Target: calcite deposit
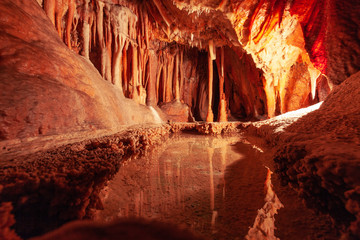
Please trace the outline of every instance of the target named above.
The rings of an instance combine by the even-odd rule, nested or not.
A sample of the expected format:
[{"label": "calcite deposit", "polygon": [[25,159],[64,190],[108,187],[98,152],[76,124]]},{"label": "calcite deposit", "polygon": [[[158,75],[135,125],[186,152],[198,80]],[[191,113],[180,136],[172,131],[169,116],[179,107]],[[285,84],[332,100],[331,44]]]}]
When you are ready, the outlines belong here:
[{"label": "calcite deposit", "polygon": [[[347,64],[341,76],[333,76],[319,82],[326,75],[341,67],[337,64],[327,64],[329,55],[338,48],[330,47],[343,40],[333,38],[327,31],[335,26],[332,17],[337,10],[336,1],[316,1],[306,2],[299,0],[291,2],[286,0],[256,1],[149,1],[142,2],[86,0],[77,2],[69,1],[46,0],[39,3],[55,27],[59,36],[70,49],[82,55],[94,64],[104,79],[117,86],[121,93],[141,104],[155,105],[182,99],[191,109],[193,114],[198,120],[217,121],[225,121],[229,117],[243,118],[265,116],[272,117],[278,114],[308,106],[320,98],[320,93],[345,79],[359,67],[357,60],[351,63],[351,70]],[[186,56],[190,52],[207,52],[207,62],[203,54],[197,54],[190,60],[195,67],[200,60],[201,69],[193,70],[186,68]],[[203,87],[204,91],[191,93],[195,100],[187,101],[189,95],[184,88],[193,82]],[[241,82],[246,86],[242,87],[238,95],[231,90]],[[246,70],[242,73],[232,71],[243,65]],[[352,22],[355,16],[343,17],[344,22]],[[224,55],[224,46],[229,47]],[[255,91],[257,99],[252,99]],[[341,7],[347,9],[348,5]]]},{"label": "calcite deposit", "polygon": [[[179,131],[190,131],[208,134],[238,133],[243,130],[260,135],[278,151],[274,157],[278,174],[304,198],[309,206],[330,215],[334,221],[336,230],[349,239],[359,237],[359,126],[360,17],[360,1],[344,0],[128,0],[1,0],[0,5],[0,230],[0,238],[15,239],[19,236],[27,238],[53,229],[70,220],[91,217],[92,208],[102,208],[97,195],[125,159],[147,151],[149,146],[162,143],[160,138]],[[290,112],[317,104],[324,101],[320,109],[300,119]],[[266,120],[258,123],[240,123],[255,120]]]}]

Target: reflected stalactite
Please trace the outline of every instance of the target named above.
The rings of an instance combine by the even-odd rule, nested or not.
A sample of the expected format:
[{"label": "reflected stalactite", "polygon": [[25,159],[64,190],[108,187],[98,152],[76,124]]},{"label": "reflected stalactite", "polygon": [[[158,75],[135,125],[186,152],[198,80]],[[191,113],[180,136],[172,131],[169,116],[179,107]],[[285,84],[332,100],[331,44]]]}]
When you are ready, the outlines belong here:
[{"label": "reflected stalactite", "polygon": [[227,156],[227,146],[224,146],[220,148],[221,167],[222,177],[222,186],[223,184],[222,191],[222,199],[224,200],[226,196],[226,185],[225,174],[227,163],[226,154]]},{"label": "reflected stalactite", "polygon": [[225,169],[239,158],[239,153],[228,151],[230,145],[239,141],[237,136],[218,139],[214,137],[190,136],[175,136],[150,155],[135,159],[122,166],[117,174],[109,184],[108,196],[104,201],[104,210],[97,213],[96,220],[111,220],[117,216],[155,218],[160,220],[184,224],[191,227],[195,230],[205,232],[209,234],[221,234],[225,223],[219,220],[224,217],[218,209],[223,202],[224,191],[220,188],[224,182]]}]

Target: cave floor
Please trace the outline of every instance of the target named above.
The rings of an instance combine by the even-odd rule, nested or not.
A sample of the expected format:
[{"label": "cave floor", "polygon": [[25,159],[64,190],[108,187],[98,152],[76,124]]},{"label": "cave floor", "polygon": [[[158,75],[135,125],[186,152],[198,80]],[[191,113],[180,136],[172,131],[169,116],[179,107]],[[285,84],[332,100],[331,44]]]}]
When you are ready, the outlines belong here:
[{"label": "cave floor", "polygon": [[[190,228],[208,239],[244,239],[249,229],[253,224],[258,211],[264,204],[264,186],[267,170],[264,165],[273,169],[272,150],[263,145],[255,138],[251,138],[251,144],[245,137],[237,135],[215,136],[207,136],[196,134],[182,133],[173,135],[164,143],[148,152],[145,156],[132,158],[123,163],[115,177],[100,194],[104,204],[104,210],[98,210],[95,215],[95,220],[110,221],[118,217],[140,217],[174,223],[178,225]],[[275,236],[281,239],[338,239],[329,217],[324,215],[319,215],[306,208],[293,190],[286,186],[282,186],[275,173],[272,180],[275,192],[284,206],[275,217]]]}]

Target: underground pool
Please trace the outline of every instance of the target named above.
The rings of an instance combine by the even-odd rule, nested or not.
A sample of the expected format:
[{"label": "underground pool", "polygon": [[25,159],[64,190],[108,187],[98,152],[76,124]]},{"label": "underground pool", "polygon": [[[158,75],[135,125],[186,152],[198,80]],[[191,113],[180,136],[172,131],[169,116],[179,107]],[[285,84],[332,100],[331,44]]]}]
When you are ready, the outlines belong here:
[{"label": "underground pool", "polygon": [[[166,142],[151,150],[144,156],[131,159],[123,163],[119,171],[102,192],[103,210],[96,211],[95,220],[110,221],[120,217],[138,217],[174,223],[183,227],[187,227],[209,239],[244,239],[253,225],[258,212],[264,205],[265,192],[264,185],[267,175],[267,170],[265,166],[273,167],[268,157],[270,153],[263,148],[251,144],[244,138],[238,135],[220,136],[209,136],[183,133],[171,136]],[[285,239],[305,239],[309,236],[326,237],[332,234],[329,220],[306,209],[296,195],[289,187],[280,185],[279,180],[273,175],[274,190],[284,205],[275,216],[275,236]]]}]

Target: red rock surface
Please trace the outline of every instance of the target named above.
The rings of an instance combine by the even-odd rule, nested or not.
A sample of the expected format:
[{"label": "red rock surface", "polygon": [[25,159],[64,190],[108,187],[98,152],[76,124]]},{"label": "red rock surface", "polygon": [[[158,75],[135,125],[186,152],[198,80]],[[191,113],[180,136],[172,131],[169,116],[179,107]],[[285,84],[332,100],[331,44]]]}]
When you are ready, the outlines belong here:
[{"label": "red rock surface", "polygon": [[359,87],[360,71],[350,77],[337,87],[333,91],[326,99],[319,109],[304,116],[289,118],[280,116],[271,120],[254,124],[258,128],[254,131],[266,138],[269,143],[279,148],[275,156],[277,171],[281,176],[284,183],[289,183],[305,201],[307,206],[329,214],[335,220],[336,228],[342,231],[345,239],[356,239],[360,237],[359,190],[360,183],[358,175],[360,168],[360,134],[359,129],[360,113],[359,109],[360,95]]},{"label": "red rock surface", "polygon": [[[71,220],[89,218],[94,210],[102,207],[99,197],[99,192],[118,170],[121,163],[130,157],[134,157],[144,154],[149,147],[161,143],[170,131],[168,127],[160,125],[160,126],[130,128],[112,136],[97,138],[43,151],[14,158],[8,161],[0,161],[0,199],[2,203],[11,202],[13,206],[12,213],[9,204],[0,209],[0,219],[4,220],[0,230],[4,229],[5,236],[12,236],[13,232],[8,230],[14,223],[14,228],[17,234],[24,238],[36,236],[54,229]],[[15,218],[15,225],[11,213]]]},{"label": "red rock surface", "polygon": [[121,96],[118,88],[103,80],[98,72],[90,62],[68,49],[60,40],[50,21],[35,1],[2,1],[0,6],[1,10],[0,27],[2,32],[0,40],[1,56],[1,80],[0,85],[1,89],[0,102],[1,109],[0,122],[0,140],[23,139],[44,136],[85,132],[92,135],[98,130],[109,130],[116,131],[123,124],[132,124],[155,121],[149,110]]},{"label": "red rock surface", "polygon": [[195,121],[195,120],[192,115],[191,110],[188,105],[185,104],[175,100],[171,102],[162,104],[159,106],[162,111],[167,115],[168,120],[176,122],[191,122]]},{"label": "red rock surface", "polygon": [[202,237],[198,236],[186,229],[182,229],[175,225],[154,221],[150,221],[142,219],[123,219],[108,223],[96,223],[88,221],[78,221],[67,224],[55,231],[40,237],[32,238],[32,240],[50,240],[54,239],[63,240],[97,240],[99,239],[116,240],[120,238],[126,240],[166,240],[170,239],[179,240],[202,240]]},{"label": "red rock surface", "polygon": [[[155,107],[159,104],[169,105],[172,101],[184,102],[197,120],[216,120],[217,110],[229,119],[257,117],[270,117],[327,99],[320,109],[302,118],[284,130],[284,123],[289,126],[294,120],[276,120],[258,130],[273,145],[281,145],[276,157],[279,172],[306,200],[308,204],[330,214],[347,237],[359,237],[359,181],[357,177],[359,170],[359,73],[355,74],[337,88],[326,98],[333,86],[339,84],[360,69],[359,2],[334,0],[289,1],[285,0],[222,1],[218,0],[195,1],[165,0],[137,1],[115,0],[68,1],[52,0],[1,0],[0,5],[0,129],[1,179],[0,186],[1,202],[12,201],[18,230],[25,235],[27,230],[34,231],[31,225],[19,230],[20,224],[37,215],[32,212],[46,206],[39,216],[38,222],[49,220],[49,228],[56,227],[65,221],[85,216],[87,206],[97,205],[96,195],[103,184],[116,170],[119,158],[124,157],[118,145],[91,142],[92,149],[74,150],[70,145],[45,152],[34,152],[99,136],[109,135],[136,123],[154,122],[157,117],[144,103]],[[197,125],[184,126],[172,125],[171,132],[186,128],[196,128],[203,132],[218,133],[223,131],[222,125]],[[15,238],[9,228],[12,222],[9,205],[2,205],[2,212],[5,220],[2,229]],[[69,192],[74,194],[68,199],[63,199]],[[66,211],[60,212],[63,200]],[[83,167],[78,171],[75,167],[78,163]],[[237,125],[228,128],[238,130]]]},{"label": "red rock surface", "polygon": [[[307,2],[302,0],[290,1],[285,0],[249,1],[179,1],[155,0],[142,2],[124,1],[101,1],[59,2],[55,0],[38,1],[56,28],[61,39],[74,51],[82,55],[93,63],[104,78],[121,89],[119,93],[139,103],[153,105],[170,102],[175,99],[183,100],[190,107],[195,118],[205,120],[210,111],[216,114],[218,105],[222,106],[220,113],[242,118],[248,118],[258,114],[272,117],[278,114],[308,106],[327,95],[333,83],[338,84],[359,68],[358,58],[349,53],[359,48],[358,37],[354,29],[359,24],[356,18],[358,5],[351,6],[350,2],[343,5],[337,0],[328,1],[314,0]],[[211,60],[216,60],[218,71],[213,73],[214,90],[222,89],[215,80],[220,73],[221,48],[227,45],[235,52],[245,52],[252,57],[235,56],[233,52],[225,55],[225,63],[232,69],[243,69],[243,62],[255,63],[257,70],[237,72],[242,77],[224,75],[225,83],[231,89],[233,85],[240,85],[241,79],[252,79],[253,83],[247,86],[245,92],[221,92],[219,97],[214,94],[212,99],[207,97],[212,91],[207,89],[213,85],[202,83],[201,77],[193,79],[189,90],[183,88],[188,85],[184,68],[188,47],[210,53],[213,47],[216,51]],[[205,64],[191,76],[210,76],[206,69],[216,64],[206,64],[207,59],[198,59]],[[189,92],[199,102],[189,102]],[[336,21],[342,21],[346,27],[337,27]],[[249,96],[254,92],[258,93],[259,99]],[[190,91],[198,85],[201,91]],[[339,32],[339,36],[332,35],[332,31]],[[319,74],[328,74],[329,78],[325,78]],[[248,70],[248,63],[244,63],[244,67]],[[194,60],[193,64],[201,66]],[[335,76],[335,72],[342,73]]]}]

